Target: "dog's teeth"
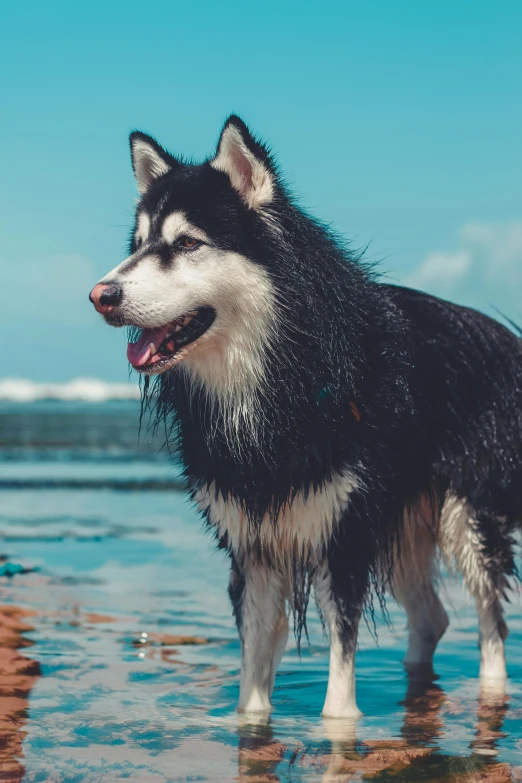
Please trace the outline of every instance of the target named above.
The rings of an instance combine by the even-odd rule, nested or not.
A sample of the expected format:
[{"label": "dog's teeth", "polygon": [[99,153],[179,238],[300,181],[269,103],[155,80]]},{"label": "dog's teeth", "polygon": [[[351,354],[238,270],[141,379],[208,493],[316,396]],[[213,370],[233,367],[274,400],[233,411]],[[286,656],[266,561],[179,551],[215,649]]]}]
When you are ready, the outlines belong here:
[{"label": "dog's teeth", "polygon": [[181,331],[181,325],[178,325],[176,326],[174,331],[177,332]]},{"label": "dog's teeth", "polygon": [[183,324],[186,325],[191,322],[191,316],[186,316],[183,320]]},{"label": "dog's teeth", "polygon": [[198,312],[197,310],[193,310],[195,311],[191,311],[187,314],[193,317],[197,316]]},{"label": "dog's teeth", "polygon": [[157,350],[157,349],[154,343],[151,342],[149,346],[150,350],[150,355],[152,356],[156,354]]}]

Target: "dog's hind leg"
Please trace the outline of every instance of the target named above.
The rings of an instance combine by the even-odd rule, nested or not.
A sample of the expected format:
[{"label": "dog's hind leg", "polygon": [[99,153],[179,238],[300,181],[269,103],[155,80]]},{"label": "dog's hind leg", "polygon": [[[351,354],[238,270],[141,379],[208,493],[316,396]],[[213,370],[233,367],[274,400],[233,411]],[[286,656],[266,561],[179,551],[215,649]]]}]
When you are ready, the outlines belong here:
[{"label": "dog's hind leg", "polygon": [[239,711],[268,713],[271,709],[271,698],[277,669],[285,649],[288,636],[288,619],[286,606],[287,590],[286,582],[281,575],[265,566],[249,564],[243,571],[234,560],[230,577],[229,592],[233,607],[241,642],[241,667]]},{"label": "dog's hind leg", "polygon": [[454,562],[475,601],[479,617],[479,642],[481,654],[480,677],[484,684],[503,684],[506,679],[504,644],[508,631],[503,616],[502,600],[504,593],[509,586],[507,576],[514,572],[511,536],[502,533],[500,522],[496,521],[495,535],[488,537],[496,541],[494,549],[486,534],[488,523],[486,519],[480,519],[467,502],[449,494],[442,509],[440,532],[441,549],[449,562]]},{"label": "dog's hind leg", "polygon": [[393,571],[391,588],[394,596],[407,612],[409,635],[408,647],[404,660],[404,665],[411,675],[431,679],[433,675],[432,663],[435,650],[449,623],[447,614],[437,594],[434,583],[435,574],[436,536],[432,510],[427,502],[423,502],[417,509],[405,512],[404,528]]}]

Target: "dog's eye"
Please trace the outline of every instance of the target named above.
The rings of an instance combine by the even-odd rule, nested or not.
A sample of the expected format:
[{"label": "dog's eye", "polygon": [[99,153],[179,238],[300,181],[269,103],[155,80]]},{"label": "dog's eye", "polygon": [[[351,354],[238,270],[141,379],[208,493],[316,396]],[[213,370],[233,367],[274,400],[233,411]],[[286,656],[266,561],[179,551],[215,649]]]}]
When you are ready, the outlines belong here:
[{"label": "dog's eye", "polygon": [[202,243],[201,241],[193,237],[187,236],[182,236],[178,241],[182,248],[192,250],[200,246]]}]

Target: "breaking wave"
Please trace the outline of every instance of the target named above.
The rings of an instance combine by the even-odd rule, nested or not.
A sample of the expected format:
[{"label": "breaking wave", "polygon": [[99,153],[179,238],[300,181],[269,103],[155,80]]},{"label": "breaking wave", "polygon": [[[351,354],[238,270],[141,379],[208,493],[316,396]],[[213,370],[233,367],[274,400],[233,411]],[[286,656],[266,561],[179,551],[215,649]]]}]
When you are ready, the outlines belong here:
[{"label": "breaking wave", "polygon": [[0,380],[0,401],[19,402],[32,402],[46,400],[101,402],[112,400],[138,400],[140,396],[139,386],[129,383],[112,383],[93,378],[76,378],[64,383],[53,383],[37,382],[20,378],[5,378]]}]

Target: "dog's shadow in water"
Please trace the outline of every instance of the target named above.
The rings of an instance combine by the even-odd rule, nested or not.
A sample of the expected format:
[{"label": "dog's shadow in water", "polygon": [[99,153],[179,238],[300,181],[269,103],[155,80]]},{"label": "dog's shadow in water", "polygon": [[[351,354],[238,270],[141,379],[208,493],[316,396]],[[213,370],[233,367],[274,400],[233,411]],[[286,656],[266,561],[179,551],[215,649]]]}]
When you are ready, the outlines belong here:
[{"label": "dog's shadow in water", "polygon": [[510,765],[496,761],[498,740],[503,737],[502,727],[508,707],[508,697],[497,691],[482,691],[478,704],[475,737],[470,744],[469,756],[454,756],[441,752],[439,740],[444,730],[443,707],[447,700],[445,692],[435,681],[418,681],[410,679],[403,705],[405,709],[400,738],[385,740],[357,740],[357,723],[339,720],[322,720],[323,739],[308,745],[298,742],[290,744],[278,740],[274,733],[274,723],[268,718],[253,722],[245,716],[239,723],[238,776],[239,783],[285,783],[291,781],[309,780],[314,771],[320,783],[347,783],[352,780],[388,781],[394,779],[405,783],[417,781],[441,781],[459,783],[480,781],[487,783],[513,783],[513,772]]}]

